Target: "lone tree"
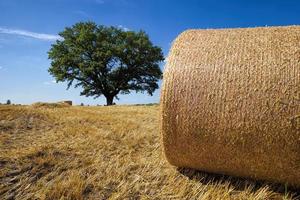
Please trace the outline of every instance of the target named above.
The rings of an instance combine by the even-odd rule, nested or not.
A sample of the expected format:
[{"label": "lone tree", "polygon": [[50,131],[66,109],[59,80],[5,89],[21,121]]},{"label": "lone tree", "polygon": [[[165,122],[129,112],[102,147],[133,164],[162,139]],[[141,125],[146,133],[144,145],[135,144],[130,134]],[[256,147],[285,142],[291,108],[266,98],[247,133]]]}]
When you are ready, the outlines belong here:
[{"label": "lone tree", "polygon": [[137,32],[131,31],[125,31],[116,27],[99,26],[92,22],[76,23],[71,27],[67,27],[64,31],[59,33],[63,40],[57,40],[48,53],[51,60],[51,66],[48,71],[51,75],[55,77],[56,82],[68,82],[68,90],[74,83],[74,87],[82,87],[83,90],[80,95],[99,97],[103,94],[106,98],[107,105],[112,105],[114,98],[118,99],[117,94],[129,94],[131,91],[142,92],[146,91],[150,96],[158,87],[157,81],[162,78],[162,73],[159,67],[159,63],[164,60],[161,48],[152,44],[145,32],[141,31]]}]

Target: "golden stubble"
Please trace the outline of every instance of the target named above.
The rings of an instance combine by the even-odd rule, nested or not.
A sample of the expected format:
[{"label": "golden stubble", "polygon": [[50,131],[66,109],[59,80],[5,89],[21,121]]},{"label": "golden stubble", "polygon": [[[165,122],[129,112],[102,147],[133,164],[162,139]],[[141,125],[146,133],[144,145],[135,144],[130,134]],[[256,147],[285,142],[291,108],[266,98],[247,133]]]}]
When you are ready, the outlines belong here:
[{"label": "golden stubble", "polygon": [[294,191],[270,185],[258,183],[249,180],[237,179],[230,177],[223,177],[187,169],[178,169],[168,164],[163,154],[160,141],[159,124],[159,106],[122,106],[100,107],[60,107],[52,106],[0,106],[0,199],[93,199],[251,199],[255,200],[262,199],[291,199]]}]

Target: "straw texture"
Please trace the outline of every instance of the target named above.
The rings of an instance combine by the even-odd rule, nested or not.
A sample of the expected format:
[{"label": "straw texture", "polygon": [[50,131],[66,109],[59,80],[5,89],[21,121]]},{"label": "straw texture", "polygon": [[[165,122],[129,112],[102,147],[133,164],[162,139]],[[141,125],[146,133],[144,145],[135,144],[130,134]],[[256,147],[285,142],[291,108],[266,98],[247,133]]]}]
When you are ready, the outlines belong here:
[{"label": "straw texture", "polygon": [[176,166],[193,168],[209,172],[287,183],[300,188],[300,26],[288,26],[286,27],[274,27],[235,29],[203,30],[189,30],[181,34],[174,42],[169,54],[165,71],[161,99],[161,129],[165,154],[169,162]]}]

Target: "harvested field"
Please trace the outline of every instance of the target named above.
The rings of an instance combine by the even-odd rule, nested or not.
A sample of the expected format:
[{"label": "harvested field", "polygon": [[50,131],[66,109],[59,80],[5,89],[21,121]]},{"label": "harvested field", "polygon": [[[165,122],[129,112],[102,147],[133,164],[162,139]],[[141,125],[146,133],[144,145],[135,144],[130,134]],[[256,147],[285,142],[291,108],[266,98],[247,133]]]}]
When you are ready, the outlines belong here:
[{"label": "harvested field", "polygon": [[168,164],[162,152],[159,131],[159,106],[123,106],[101,107],[68,107],[0,106],[0,199],[257,199],[297,199],[297,191],[280,185],[269,184],[265,182],[255,182],[251,180],[211,174],[188,169],[178,169]]}]

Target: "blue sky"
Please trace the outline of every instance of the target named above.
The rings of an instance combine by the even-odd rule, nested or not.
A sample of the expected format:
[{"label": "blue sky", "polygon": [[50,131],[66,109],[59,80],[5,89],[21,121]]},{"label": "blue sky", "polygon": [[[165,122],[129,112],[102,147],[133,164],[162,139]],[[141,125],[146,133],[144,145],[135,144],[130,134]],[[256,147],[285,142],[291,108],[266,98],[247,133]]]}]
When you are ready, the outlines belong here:
[{"label": "blue sky", "polygon": [[[61,100],[72,100],[77,104],[83,103],[92,105],[105,103],[104,96],[96,99],[79,96],[80,89],[67,89],[64,83],[53,83],[54,78],[47,73],[50,63],[47,52],[57,37],[57,33],[79,21],[93,21],[98,24],[119,26],[125,29],[146,31],[154,44],[162,47],[166,57],[171,43],[179,33],[187,29],[196,28],[220,28],[292,25],[300,24],[300,1],[296,0],[223,0],[198,1],[194,0],[179,1],[171,0],[0,0],[0,102],[4,102],[9,98],[14,103],[28,104],[39,101],[55,102]],[[121,95],[118,104],[149,103],[159,101],[159,90],[152,96],[141,94]]]}]

